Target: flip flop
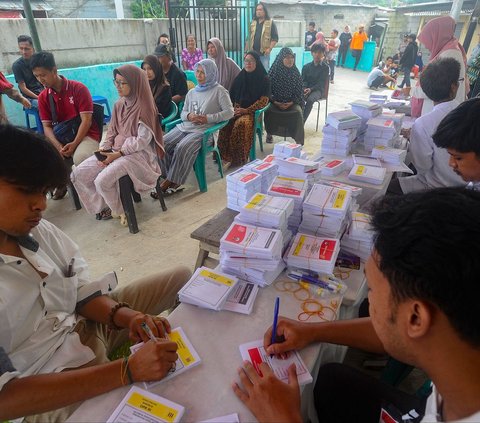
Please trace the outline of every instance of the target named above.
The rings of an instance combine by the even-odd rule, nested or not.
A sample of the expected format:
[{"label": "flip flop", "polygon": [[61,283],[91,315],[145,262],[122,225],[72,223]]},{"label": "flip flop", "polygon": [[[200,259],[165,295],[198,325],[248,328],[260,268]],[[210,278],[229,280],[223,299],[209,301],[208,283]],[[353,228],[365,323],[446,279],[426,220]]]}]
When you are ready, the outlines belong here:
[{"label": "flip flop", "polygon": [[167,188],[168,189],[164,192],[164,196],[170,196],[174,194],[178,193],[184,190],[186,188],[182,186],[178,186],[177,188],[171,188],[173,187]]}]

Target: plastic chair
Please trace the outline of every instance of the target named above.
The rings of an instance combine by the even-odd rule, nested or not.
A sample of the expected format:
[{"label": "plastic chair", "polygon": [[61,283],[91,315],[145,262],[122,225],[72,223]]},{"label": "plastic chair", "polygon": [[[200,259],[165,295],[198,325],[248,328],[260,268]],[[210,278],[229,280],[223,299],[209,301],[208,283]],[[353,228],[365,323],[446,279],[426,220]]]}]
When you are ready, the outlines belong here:
[{"label": "plastic chair", "polygon": [[329,78],[327,78],[325,85],[324,96],[315,102],[318,104],[317,115],[316,128],[316,132],[318,132],[318,128],[320,109],[320,105],[321,101],[325,100],[325,120],[327,119],[328,107],[329,84]]},{"label": "plastic chair", "polygon": [[177,117],[178,111],[178,107],[176,103],[172,101],[171,104],[171,110],[170,114],[166,117],[162,119],[161,125],[163,126],[172,121]]},{"label": "plastic chair", "polygon": [[108,113],[104,113],[104,117],[103,121],[105,125],[106,124],[111,120],[111,111],[108,100],[106,97],[100,96],[92,96],[92,98],[93,102],[99,104],[104,105]]},{"label": "plastic chair", "polygon": [[[33,107],[29,109],[24,108],[25,117],[26,123],[26,127],[38,133],[43,134],[44,132],[42,123],[39,115],[39,111],[38,108]],[[35,126],[34,127],[30,126],[30,116],[33,116],[35,120]]]},{"label": "plastic chair", "polygon": [[[224,176],[222,162],[217,143],[213,136],[216,132],[227,125],[229,121],[224,121],[214,125],[206,130],[203,135],[201,148],[194,163],[194,169],[198,184],[201,192],[207,192],[207,184],[205,163],[207,154],[213,152],[216,156],[218,167],[218,171],[223,179]],[[166,132],[167,132],[181,122],[181,118],[166,124]],[[208,143],[211,137],[213,138],[213,143]]]},{"label": "plastic chair", "polygon": [[191,70],[188,70],[184,71],[185,75],[186,75],[187,81],[191,81],[192,82],[196,85],[198,84],[198,82],[195,76],[195,72]]},{"label": "plastic chair", "polygon": [[255,111],[254,118],[254,128],[252,144],[249,155],[250,160],[252,161],[256,159],[256,138],[258,135],[259,146],[260,144],[260,149],[263,153],[263,144],[262,140],[263,132],[263,116],[264,112],[270,108],[271,103],[269,103],[263,108]]}]

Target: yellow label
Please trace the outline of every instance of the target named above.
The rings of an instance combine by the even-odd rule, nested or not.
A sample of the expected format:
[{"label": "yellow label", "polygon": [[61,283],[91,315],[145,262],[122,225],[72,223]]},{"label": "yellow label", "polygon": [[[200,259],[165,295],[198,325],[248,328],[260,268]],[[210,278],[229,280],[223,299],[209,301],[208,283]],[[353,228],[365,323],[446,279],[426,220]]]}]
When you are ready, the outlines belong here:
[{"label": "yellow label", "polygon": [[305,236],[301,235],[303,236],[300,236],[299,241],[294,251],[293,255],[296,256],[301,252],[303,245],[305,241]]},{"label": "yellow label", "polygon": [[166,405],[148,398],[134,391],[126,403],[130,404],[132,406],[147,412],[167,422],[173,422],[176,418],[179,411]]},{"label": "yellow label", "polygon": [[359,165],[355,173],[357,175],[363,175],[365,172],[365,166],[361,165]]},{"label": "yellow label", "polygon": [[258,193],[253,197],[245,207],[245,208],[250,209],[251,209],[257,206],[264,200],[265,196],[265,195]]},{"label": "yellow label", "polygon": [[339,190],[336,198],[333,205],[333,208],[340,209],[342,208],[347,195],[347,191],[345,190]]},{"label": "yellow label", "polygon": [[384,150],[385,148],[385,146],[375,146],[375,149],[380,150]]},{"label": "yellow label", "polygon": [[180,359],[185,366],[186,367],[191,365],[195,363],[195,359],[188,348],[183,339],[180,332],[176,331],[169,334],[169,339],[177,344],[178,348],[177,353]]},{"label": "yellow label", "polygon": [[207,270],[203,270],[200,272],[200,276],[212,279],[219,283],[221,283],[228,286],[232,286],[234,282],[233,280],[226,277]]},{"label": "yellow label", "polygon": [[276,179],[283,180],[297,182],[305,182],[305,180],[303,179],[294,178],[286,177],[280,177],[282,176],[279,177]]}]

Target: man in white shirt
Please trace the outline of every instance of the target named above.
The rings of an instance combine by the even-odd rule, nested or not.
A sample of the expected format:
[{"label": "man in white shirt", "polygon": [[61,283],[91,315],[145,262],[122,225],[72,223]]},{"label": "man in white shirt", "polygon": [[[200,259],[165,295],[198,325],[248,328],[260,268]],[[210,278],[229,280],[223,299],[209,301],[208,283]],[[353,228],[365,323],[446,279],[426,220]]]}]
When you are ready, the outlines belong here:
[{"label": "man in white shirt", "polygon": [[[11,126],[0,126],[1,152],[0,159],[0,421],[24,417],[29,421],[65,421],[81,401],[137,381],[157,380],[164,377],[175,365],[177,344],[163,339],[150,340],[142,327],[144,322],[159,339],[171,330],[168,321],[157,314],[174,305],[177,292],[190,276],[189,270],[183,267],[155,274],[115,290],[116,278],[113,272],[95,281],[90,279],[87,265],[75,243],[57,227],[41,218],[46,206],[46,194],[50,189],[65,186],[69,176],[62,157],[46,139]],[[118,347],[124,345],[129,338],[132,342],[145,341],[145,346],[129,358],[110,361],[107,356]]]},{"label": "man in white shirt", "polygon": [[[324,423],[339,422],[378,422],[382,408],[397,411],[398,417],[381,421],[403,421],[402,416],[408,413],[412,421],[435,422],[480,422],[480,316],[478,312],[480,261],[480,192],[463,188],[440,188],[432,190],[409,193],[401,196],[386,196],[375,206],[372,219],[375,243],[372,253],[365,266],[367,280],[370,317],[322,323],[306,323],[280,317],[276,332],[276,342],[271,343],[271,327],[264,335],[264,345],[267,354],[283,355],[289,351],[303,348],[314,341],[346,345],[372,352],[387,353],[398,360],[424,370],[434,383],[433,392],[425,402],[401,392],[376,379],[341,364],[326,364],[320,368],[314,390],[314,401],[319,420]],[[247,363],[238,370],[240,383],[233,383],[233,390],[260,422],[301,422],[300,407],[300,393],[294,364],[289,369],[289,383],[278,380],[266,364],[259,365],[263,375],[259,376],[251,364]]]},{"label": "man in white shirt", "polygon": [[446,115],[457,107],[458,103],[455,99],[458,87],[458,82],[460,70],[460,64],[455,59],[448,58],[435,61],[429,64],[421,74],[420,81],[424,92],[434,103],[433,110],[420,117],[414,122],[410,133],[409,156],[418,174],[393,180],[389,188],[389,192],[404,193],[427,189],[454,186],[464,186],[465,184],[461,177],[455,174],[448,165],[448,154],[446,150],[438,147],[434,144],[432,136],[439,124]]}]

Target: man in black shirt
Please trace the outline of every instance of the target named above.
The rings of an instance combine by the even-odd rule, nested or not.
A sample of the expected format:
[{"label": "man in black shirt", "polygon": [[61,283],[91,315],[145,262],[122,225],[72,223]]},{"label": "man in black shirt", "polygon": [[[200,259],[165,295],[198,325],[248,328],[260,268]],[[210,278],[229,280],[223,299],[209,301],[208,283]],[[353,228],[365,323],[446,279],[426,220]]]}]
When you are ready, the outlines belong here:
[{"label": "man in black shirt", "polygon": [[325,54],[325,46],[320,44],[316,44],[311,47],[311,53],[313,57],[313,61],[305,65],[302,70],[302,77],[304,84],[304,94],[306,101],[304,112],[304,122],[306,121],[312,109],[314,103],[325,95],[325,89],[328,82],[329,74],[329,66],[324,62]]},{"label": "man in black shirt", "polygon": [[310,50],[311,46],[315,40],[316,38],[317,31],[315,29],[315,22],[309,22],[308,27],[308,31],[305,32],[305,50]]},{"label": "man in black shirt", "polygon": [[167,45],[158,45],[155,50],[154,55],[157,56],[159,61],[162,66],[164,74],[170,85],[172,94],[172,100],[177,104],[185,99],[188,89],[186,77],[183,71],[179,70],[177,66],[172,61],[170,50]]},{"label": "man in black shirt", "polygon": [[38,96],[44,88],[42,84],[36,79],[30,67],[30,60],[35,51],[33,45],[32,37],[25,35],[20,35],[17,39],[19,49],[22,56],[13,63],[12,68],[19,89],[24,96],[32,102],[32,107],[38,107]]}]

